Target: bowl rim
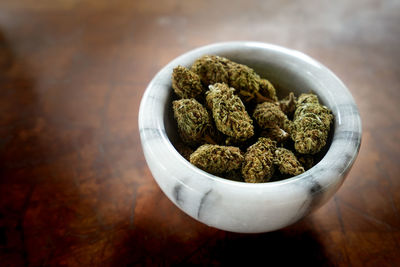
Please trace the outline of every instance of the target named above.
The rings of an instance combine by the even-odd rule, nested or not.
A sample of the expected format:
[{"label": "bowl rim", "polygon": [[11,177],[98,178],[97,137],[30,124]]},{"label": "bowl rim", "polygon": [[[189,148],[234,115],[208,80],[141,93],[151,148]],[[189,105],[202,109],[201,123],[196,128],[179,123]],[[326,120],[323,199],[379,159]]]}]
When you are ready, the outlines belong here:
[{"label": "bowl rim", "polygon": [[[249,41],[234,41],[217,43],[202,46],[187,52],[175,58],[166,65],[156,74],[147,87],[144,93],[140,104],[138,121],[141,141],[147,163],[152,156],[159,168],[167,170],[170,166],[171,161],[190,171],[195,175],[207,179],[211,179],[219,183],[231,184],[235,186],[261,188],[267,188],[280,186],[300,180],[306,179],[312,175],[316,180],[315,174],[316,170],[319,174],[332,170],[328,167],[329,162],[324,162],[330,152],[335,146],[335,141],[339,134],[342,146],[344,142],[354,147],[353,152],[345,157],[336,157],[332,168],[340,168],[339,175],[345,176],[353,164],[358,154],[360,148],[362,133],[361,120],[358,109],[350,92],[340,79],[330,70],[321,63],[299,51],[272,44]],[[333,134],[332,142],[324,157],[314,166],[302,174],[282,180],[263,183],[247,183],[229,180],[206,172],[196,167],[190,163],[179,154],[169,139],[166,132],[164,122],[164,117],[165,105],[160,112],[160,106],[156,106],[162,101],[166,101],[165,95],[163,99],[158,93],[166,89],[172,90],[170,80],[172,69],[183,62],[193,62],[195,58],[205,54],[211,54],[210,51],[215,51],[217,55],[222,51],[249,50],[255,49],[268,51],[290,57],[297,61],[313,67],[313,71],[319,71],[321,76],[326,76],[331,82],[335,82],[339,93],[343,95],[347,103],[343,104],[338,103],[337,107],[331,111],[335,114],[335,130]],[[168,161],[162,158],[165,155],[156,153],[160,146],[156,147],[145,141],[154,138],[159,138],[158,144],[164,146],[170,153]],[[323,187],[318,188],[312,193],[314,194],[322,190],[330,185],[330,182]],[[162,116],[149,116],[146,114],[154,114]],[[347,116],[345,112],[349,112],[351,116]],[[346,119],[340,117],[344,115],[346,115]],[[324,166],[319,170],[317,166]]]}]

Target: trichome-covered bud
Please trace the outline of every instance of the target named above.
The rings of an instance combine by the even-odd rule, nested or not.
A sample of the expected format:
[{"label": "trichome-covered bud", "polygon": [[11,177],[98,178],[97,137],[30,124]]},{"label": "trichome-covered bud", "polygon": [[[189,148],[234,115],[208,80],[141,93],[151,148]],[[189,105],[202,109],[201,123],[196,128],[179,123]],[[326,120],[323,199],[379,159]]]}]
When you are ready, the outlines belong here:
[{"label": "trichome-covered bud", "polygon": [[[228,65],[229,67],[229,86],[230,86],[236,89],[238,94],[244,102],[249,102],[253,100],[260,102],[268,101],[272,102],[276,100],[276,96],[275,89],[267,80],[261,79],[259,75],[251,68],[245,65],[232,62]],[[263,91],[266,95],[261,94],[261,88]]]},{"label": "trichome-covered bud", "polygon": [[288,96],[281,100],[279,102],[280,109],[288,116],[291,116],[295,110],[296,108],[296,99],[293,92],[290,92]]},{"label": "trichome-covered bud", "polygon": [[243,141],[253,136],[254,134],[254,128],[252,124],[252,120],[248,114],[240,98],[234,94],[234,89],[229,87],[223,83],[218,83],[209,86],[209,91],[206,92],[206,98],[207,106],[212,110],[212,114],[217,129],[224,134],[236,140]]},{"label": "trichome-covered bud", "polygon": [[269,138],[272,140],[277,142],[278,143],[283,143],[291,136],[287,132],[277,126],[276,127],[265,129],[267,130],[263,130],[260,134],[260,136],[267,138]]},{"label": "trichome-covered bud", "polygon": [[304,172],[304,168],[303,167],[294,154],[294,153],[289,150],[285,148],[280,147],[275,150],[275,155],[274,164],[277,165],[279,170],[281,174],[285,174],[295,176],[300,174]]},{"label": "trichome-covered bud", "polygon": [[184,98],[197,98],[204,91],[201,83],[200,78],[197,74],[182,66],[179,66],[173,69],[172,78],[172,87],[174,91],[179,97]]},{"label": "trichome-covered bud", "polygon": [[220,174],[230,172],[240,168],[243,161],[243,156],[239,148],[231,146],[225,146],[205,144],[201,146],[195,151],[191,154],[190,158],[190,162],[197,167],[207,172],[214,174]]},{"label": "trichome-covered bud", "polygon": [[[269,99],[275,101],[278,101],[278,99],[276,95],[276,90],[272,83],[265,79],[261,79],[260,82],[260,88],[259,93],[263,96],[267,97],[268,99],[267,101],[269,101]],[[258,102],[263,102],[261,98]]]},{"label": "trichome-covered bud", "polygon": [[275,89],[271,83],[264,79],[261,79],[259,75],[251,68],[245,65],[234,62],[226,58],[217,56],[210,56],[206,55],[196,60],[190,69],[199,75],[204,85],[210,85],[216,83],[225,83],[236,89],[238,94],[244,102],[248,102],[254,100],[258,102],[271,101],[269,102],[277,101]]},{"label": "trichome-covered bud", "polygon": [[302,94],[298,97],[297,102],[298,106],[299,105],[307,103],[312,103],[317,104],[319,103],[318,98],[315,94],[310,93],[308,94]]},{"label": "trichome-covered bud", "polygon": [[174,117],[177,122],[179,135],[184,142],[190,145],[197,144],[206,141],[213,143],[210,136],[207,135],[210,131],[210,127],[212,127],[210,116],[205,108],[199,102],[194,99],[181,99],[173,101],[173,105]]},{"label": "trichome-covered bud", "polygon": [[198,75],[205,86],[216,83],[229,83],[229,77],[228,68],[229,70],[228,64],[231,61],[223,57],[206,55],[200,58],[195,61],[191,67],[191,71],[192,71]]},{"label": "trichome-covered bud", "polygon": [[333,117],[330,110],[326,107],[320,104],[319,104],[317,96],[312,94],[302,94],[298,99],[297,107],[294,116],[294,130],[291,135],[293,140],[295,143],[295,150],[300,153],[305,154],[314,154],[319,152],[326,144]]},{"label": "trichome-covered bud", "polygon": [[267,102],[263,102],[265,103],[258,104],[255,109],[253,113],[253,117],[261,128],[265,129],[278,127],[282,129],[286,132],[291,133],[292,129],[292,123],[282,111],[279,107],[279,105],[275,103]]},{"label": "trichome-covered bud", "polygon": [[330,110],[325,106],[319,104],[318,99],[317,102],[303,102],[297,106],[294,116],[295,118],[299,118],[308,114],[313,114],[317,115],[319,119],[320,119],[328,129],[333,119],[333,115],[332,115]]},{"label": "trichome-covered bud", "polygon": [[242,174],[245,182],[254,183],[268,182],[273,175],[274,171],[274,165],[273,165],[275,153],[276,146],[276,142],[272,141],[271,139],[267,138],[260,137],[257,142],[248,148],[246,152],[244,157],[244,161],[242,167]]}]

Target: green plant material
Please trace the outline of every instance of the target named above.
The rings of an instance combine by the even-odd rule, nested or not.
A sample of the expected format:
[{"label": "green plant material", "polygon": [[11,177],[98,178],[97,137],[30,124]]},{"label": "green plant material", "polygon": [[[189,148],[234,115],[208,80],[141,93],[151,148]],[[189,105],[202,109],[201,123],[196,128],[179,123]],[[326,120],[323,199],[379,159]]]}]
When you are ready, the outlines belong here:
[{"label": "green plant material", "polygon": [[271,83],[264,79],[261,79],[259,75],[252,69],[245,65],[233,62],[226,58],[217,56],[210,56],[206,55],[196,60],[190,69],[199,75],[201,80],[205,86],[211,85],[215,83],[225,83],[236,89],[238,94],[244,102],[249,102],[254,100],[260,102],[271,101],[269,102],[277,101],[276,93],[275,89]]},{"label": "green plant material", "polygon": [[179,66],[173,69],[172,78],[172,87],[175,93],[181,98],[198,98],[204,91],[201,83],[200,78],[197,74],[182,66]]},{"label": "green plant material", "polygon": [[[217,56],[203,56],[195,61],[190,70],[181,66],[174,68],[172,76],[172,88],[181,99],[173,102],[174,117],[177,122],[180,139],[175,145],[179,153],[197,167],[212,174],[235,181],[258,183],[277,180],[300,174],[309,169],[315,164],[316,155],[325,146],[333,119],[333,115],[329,109],[319,103],[318,98],[315,94],[301,94],[297,99],[292,91],[283,99],[278,99],[273,85],[267,80],[262,78],[251,68],[245,65],[234,62],[226,58]],[[253,112],[251,118],[247,112],[247,108]],[[256,129],[253,124],[253,120],[257,123]],[[274,178],[275,169],[279,170]],[[244,154],[239,149],[246,150]]]},{"label": "green plant material", "polygon": [[283,125],[283,121],[287,119],[286,115],[282,112],[277,104],[268,102],[263,102],[265,103],[258,104],[255,109],[253,113],[253,117],[261,128],[265,129],[270,128],[272,128],[276,126],[282,127]]},{"label": "green plant material", "polygon": [[174,117],[177,122],[178,130],[180,136],[182,141],[190,145],[199,144],[205,142],[215,143],[210,135],[209,135],[212,130],[212,125],[209,113],[197,100],[193,99],[182,99],[173,101],[173,105]]},{"label": "green plant material", "polygon": [[280,109],[289,117],[290,116],[293,114],[296,108],[296,99],[293,92],[290,92],[288,96],[281,100],[279,102]]},{"label": "green plant material", "polygon": [[265,129],[267,130],[263,130],[260,134],[261,137],[269,138],[274,141],[275,141],[278,143],[283,143],[290,138],[290,135],[285,131],[277,126],[274,126],[276,127]]},{"label": "green plant material", "polygon": [[244,161],[242,167],[242,175],[245,181],[249,183],[257,183],[266,182],[270,180],[274,173],[274,167],[273,163],[274,159],[274,154],[276,147],[276,142],[268,138],[260,137],[257,142],[248,148],[244,156]]},{"label": "green plant material", "polygon": [[234,89],[229,87],[223,83],[217,83],[213,85],[210,85],[209,89],[206,93],[206,99],[207,105],[212,111],[212,115],[217,129],[224,134],[236,140],[243,141],[253,136],[254,134],[254,128],[252,124],[252,120],[248,114],[240,98],[234,94]]},{"label": "green plant material", "polygon": [[331,124],[333,120],[333,116],[328,108],[319,104],[317,96],[312,94],[303,94],[298,98],[298,102],[294,116],[293,130],[291,136],[295,144],[295,150],[300,153],[305,154],[314,154],[319,152],[326,144]]},{"label": "green plant material", "polygon": [[[249,67],[245,65],[232,62],[228,65],[229,67],[229,85],[237,90],[238,94],[245,103],[255,100],[257,102],[262,102],[267,101],[272,102],[277,100],[276,95],[275,89],[272,84],[265,79],[261,79],[259,75],[255,71]],[[261,94],[264,93],[265,95]]]},{"label": "green plant material", "polygon": [[220,174],[230,172],[240,168],[243,161],[243,157],[242,153],[239,148],[231,146],[223,146],[206,144],[201,146],[195,151],[191,154],[190,158],[190,162],[194,165],[203,170],[212,174]]},{"label": "green plant material", "polygon": [[[269,99],[264,100],[267,101],[271,100],[275,102],[279,100],[278,99],[276,95],[276,90],[272,83],[270,82],[266,79],[261,79],[260,82],[260,88],[259,93],[261,96],[265,96]],[[259,99],[258,102],[264,102],[261,97],[258,96]]]},{"label": "green plant material", "polygon": [[216,56],[210,56],[206,55],[196,60],[191,67],[191,71],[199,75],[200,78],[204,85],[207,87],[212,84],[219,83],[224,83],[229,84],[229,69],[228,65],[231,61],[227,59],[222,57]]},{"label": "green plant material", "polygon": [[308,94],[302,94],[298,97],[297,101],[297,105],[301,105],[307,103],[312,103],[317,104],[319,103],[318,98],[315,94],[310,93]]},{"label": "green plant material", "polygon": [[299,105],[295,112],[294,118],[299,118],[303,116],[307,116],[309,114],[313,114],[317,116],[324,124],[326,128],[329,128],[331,123],[333,119],[333,116],[328,108],[318,103],[304,103],[300,105]]},{"label": "green plant material", "polygon": [[264,129],[273,128],[279,127],[288,133],[291,133],[293,129],[293,124],[282,111],[277,103],[263,102],[265,103],[258,104],[255,109],[253,113],[253,117],[259,126]]},{"label": "green plant material", "polygon": [[286,174],[294,176],[298,175],[304,172],[305,171],[303,167],[296,157],[293,152],[285,148],[281,147],[275,150],[275,155],[274,164],[277,165],[279,170],[281,174]]}]

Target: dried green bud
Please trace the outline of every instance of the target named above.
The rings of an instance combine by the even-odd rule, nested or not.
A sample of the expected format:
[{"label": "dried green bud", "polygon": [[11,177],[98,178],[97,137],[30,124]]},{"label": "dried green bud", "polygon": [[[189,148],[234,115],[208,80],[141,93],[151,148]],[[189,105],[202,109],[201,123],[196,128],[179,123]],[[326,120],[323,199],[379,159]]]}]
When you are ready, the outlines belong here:
[{"label": "dried green bud", "polygon": [[192,153],[190,157],[190,161],[192,164],[205,171],[214,174],[219,174],[229,172],[240,168],[243,160],[243,156],[239,148],[230,146],[223,146],[206,144],[199,147],[196,151]]},{"label": "dried green bud", "polygon": [[275,157],[274,164],[276,164],[281,174],[286,174],[294,176],[298,175],[304,172],[304,169],[294,154],[290,150],[280,147],[282,148],[277,148],[275,151]]},{"label": "dried green bud", "polygon": [[224,134],[236,140],[243,141],[254,135],[254,128],[252,124],[252,120],[245,109],[245,107],[240,98],[234,94],[234,89],[229,87],[225,84],[221,83],[217,83],[209,86],[210,90],[206,92],[206,99],[207,105],[212,111],[212,115],[214,119],[217,129]]},{"label": "dried green bud", "polygon": [[275,89],[271,83],[264,79],[261,79],[259,75],[252,69],[245,65],[233,62],[226,58],[217,56],[208,56],[208,55],[200,58],[195,61],[191,68],[191,70],[199,75],[202,82],[205,86],[217,83],[225,83],[236,89],[238,94],[242,99],[243,101],[248,102],[254,100],[259,102],[270,101],[277,101]]},{"label": "dried green bud", "polygon": [[266,138],[270,138],[272,140],[277,142],[278,143],[282,143],[286,141],[290,136],[287,132],[277,126],[273,128],[269,128],[261,132],[261,136]]},{"label": "dried green bud", "polygon": [[294,118],[299,118],[308,114],[313,114],[317,115],[319,119],[320,119],[328,129],[333,119],[333,117],[330,110],[326,107],[317,103],[304,103],[300,105],[299,105],[295,112]]},{"label": "dried green bud", "polygon": [[311,94],[302,94],[298,97],[297,104],[300,105],[306,103],[313,103],[317,104],[319,103],[318,98],[315,94],[309,93]]},{"label": "dried green bud", "polygon": [[274,154],[276,147],[276,142],[272,141],[271,139],[267,138],[260,137],[257,142],[248,148],[245,154],[242,169],[242,174],[245,182],[254,183],[266,182],[273,176],[274,170],[273,159],[274,161]]},{"label": "dried green bud", "polygon": [[274,101],[278,101],[278,99],[276,95],[276,90],[272,83],[265,79],[261,79],[260,82],[260,91],[259,91],[261,95],[266,97]]},{"label": "dried green bud", "polygon": [[172,78],[172,87],[174,91],[179,97],[184,98],[196,98],[204,91],[201,83],[200,78],[197,74],[182,66],[179,66],[173,69]]},{"label": "dried green bud", "polygon": [[196,60],[192,66],[190,70],[197,74],[198,74],[201,80],[205,86],[216,83],[227,83],[228,85],[229,80],[228,65],[230,61],[225,58],[217,56],[210,56],[206,55]]},{"label": "dried green bud", "polygon": [[283,121],[287,119],[286,115],[282,112],[277,104],[268,102],[263,102],[265,103],[258,104],[255,109],[253,115],[253,117],[261,128],[265,129],[268,128],[272,128],[276,126],[278,126],[282,128],[283,122]]},{"label": "dried green bud", "polygon": [[230,73],[229,80],[229,85],[237,90],[237,92],[243,101],[247,102],[255,97],[255,92],[258,92],[260,88],[259,82],[260,78],[254,71],[254,70],[244,65],[231,62],[229,65],[229,75]]},{"label": "dried green bud", "polygon": [[253,113],[253,117],[261,128],[265,129],[278,127],[282,129],[286,132],[291,133],[293,126],[291,121],[287,117],[281,110],[277,104],[268,102],[263,102],[265,103],[258,104],[255,109]]},{"label": "dried green bud", "polygon": [[174,117],[177,122],[178,127],[178,131],[182,140],[186,143],[190,144],[194,144],[199,143],[205,139],[207,131],[211,127],[210,116],[207,111],[199,102],[194,99],[182,99],[173,101],[173,105]]},{"label": "dried green bud", "polygon": [[328,136],[328,130],[323,123],[316,115],[312,114],[308,114],[307,116],[304,116],[294,121],[295,129],[292,134],[292,138],[295,143],[295,148],[297,152],[304,154],[313,154],[317,153],[326,145],[326,141]]},{"label": "dried green bud", "polygon": [[279,101],[280,109],[288,116],[292,115],[296,108],[296,99],[293,92],[290,92],[288,96],[285,98]]},{"label": "dried green bud", "polygon": [[314,154],[319,152],[326,144],[333,117],[329,109],[319,104],[317,96],[312,94],[302,94],[298,99],[297,107],[294,116],[294,129],[291,135],[293,140],[295,143],[295,148],[297,152],[305,154]]}]

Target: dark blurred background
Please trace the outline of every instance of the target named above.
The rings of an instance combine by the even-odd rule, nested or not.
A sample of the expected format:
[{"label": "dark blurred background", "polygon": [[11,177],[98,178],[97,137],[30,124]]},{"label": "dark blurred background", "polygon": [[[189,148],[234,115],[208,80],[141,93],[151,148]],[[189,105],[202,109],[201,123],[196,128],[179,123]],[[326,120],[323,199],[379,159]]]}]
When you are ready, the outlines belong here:
[{"label": "dark blurred background", "polygon": [[[1,0],[0,5],[0,266],[124,266],[147,265],[216,265],[260,263],[266,265],[278,260],[283,264],[337,266],[400,266],[400,119],[400,1],[360,1],[265,1],[123,0],[61,1]],[[349,88],[360,110],[363,126],[363,139],[359,157],[343,186],[333,199],[318,211],[294,225],[276,232],[256,235],[234,234],[210,228],[191,219],[172,204],[162,193],[152,178],[141,151],[137,122],[139,103],[146,86],[159,69],[178,55],[202,45],[229,40],[251,40],[271,43],[302,51],[324,64],[339,76]]]}]

